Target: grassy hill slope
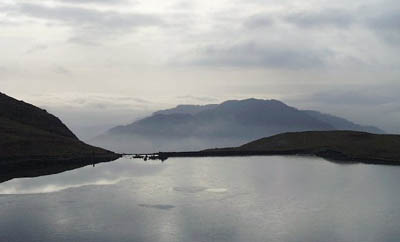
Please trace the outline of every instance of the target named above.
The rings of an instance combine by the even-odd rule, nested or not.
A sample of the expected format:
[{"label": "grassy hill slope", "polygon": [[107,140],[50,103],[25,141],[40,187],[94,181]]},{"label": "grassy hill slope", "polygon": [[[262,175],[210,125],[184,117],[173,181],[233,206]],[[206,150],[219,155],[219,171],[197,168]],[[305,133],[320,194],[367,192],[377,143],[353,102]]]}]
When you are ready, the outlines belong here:
[{"label": "grassy hill slope", "polygon": [[400,135],[395,135],[373,134],[364,132],[352,131],[307,131],[303,132],[296,132],[284,133],[257,140],[238,147],[210,149],[200,151],[178,152],[159,152],[157,155],[159,159],[164,160],[171,157],[202,157],[225,156],[243,156],[266,155],[315,155],[326,159],[343,163],[358,163],[377,164],[400,165]]},{"label": "grassy hill slope", "polygon": [[232,149],[238,151],[277,151],[279,152],[298,151],[305,154],[313,154],[318,156],[340,160],[357,161],[369,161],[394,162],[400,164],[400,135],[386,135],[352,131],[311,131],[307,132],[300,132],[286,133],[260,139]]},{"label": "grassy hill slope", "polygon": [[0,93],[0,164],[4,170],[4,167],[17,167],[23,164],[33,167],[48,164],[55,164],[72,162],[79,163],[84,162],[93,163],[117,159],[119,155],[106,150],[88,145],[79,140],[58,118],[37,107],[12,98],[4,94]]}]

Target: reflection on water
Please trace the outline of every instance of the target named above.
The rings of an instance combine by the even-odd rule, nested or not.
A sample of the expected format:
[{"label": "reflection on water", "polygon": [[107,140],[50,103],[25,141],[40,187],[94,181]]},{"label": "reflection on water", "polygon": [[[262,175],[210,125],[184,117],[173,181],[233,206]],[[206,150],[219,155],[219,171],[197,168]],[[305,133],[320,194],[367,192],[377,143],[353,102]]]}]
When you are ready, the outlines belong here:
[{"label": "reflection on water", "polygon": [[400,218],[400,193],[396,192],[400,180],[400,167],[361,165],[338,165],[315,158],[277,157],[193,158],[170,159],[164,163],[125,159],[83,168],[49,176],[11,180],[0,185],[0,241],[99,241],[152,241],[308,241],[398,241]]},{"label": "reflection on water", "polygon": [[166,166],[159,166],[159,162],[140,163],[125,159],[121,159],[110,163],[98,163],[95,167],[89,166],[59,174],[39,177],[35,178],[28,178],[14,179],[4,183],[0,183],[0,194],[23,194],[42,193],[57,192],[65,189],[91,185],[112,185],[135,176],[143,176],[153,174],[159,171]]}]

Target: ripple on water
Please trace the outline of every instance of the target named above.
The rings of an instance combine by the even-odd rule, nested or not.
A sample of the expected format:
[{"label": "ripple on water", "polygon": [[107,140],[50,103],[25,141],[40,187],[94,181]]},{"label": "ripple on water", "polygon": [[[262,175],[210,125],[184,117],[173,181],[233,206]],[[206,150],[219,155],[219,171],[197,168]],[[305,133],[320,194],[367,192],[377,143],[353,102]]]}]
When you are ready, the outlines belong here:
[{"label": "ripple on water", "polygon": [[146,208],[150,208],[164,210],[169,210],[175,208],[175,206],[167,204],[138,204],[138,206]]},{"label": "ripple on water", "polygon": [[205,187],[195,186],[184,186],[180,187],[174,187],[173,190],[178,192],[187,193],[196,193],[204,191],[208,188]]},{"label": "ripple on water", "polygon": [[208,192],[217,193],[224,193],[228,190],[225,188],[210,188],[205,190]]},{"label": "ripple on water", "polygon": [[225,188],[209,188],[197,186],[185,186],[183,187],[174,187],[173,190],[178,192],[187,193],[197,193],[205,191],[207,192],[218,193],[223,193],[227,191],[227,189]]}]

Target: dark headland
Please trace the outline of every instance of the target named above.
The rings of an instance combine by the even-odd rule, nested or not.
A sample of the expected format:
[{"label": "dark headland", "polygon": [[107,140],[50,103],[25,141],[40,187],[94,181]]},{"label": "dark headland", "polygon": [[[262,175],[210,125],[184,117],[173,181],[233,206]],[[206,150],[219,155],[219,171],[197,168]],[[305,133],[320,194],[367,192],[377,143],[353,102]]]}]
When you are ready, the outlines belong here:
[{"label": "dark headland", "polygon": [[162,152],[158,153],[159,158],[164,160],[170,157],[195,157],[218,156],[243,156],[266,155],[309,155],[321,157],[333,161],[343,163],[358,163],[375,164],[400,165],[400,135],[395,135],[373,134],[364,132],[350,131],[307,131],[305,132],[293,132],[280,134],[254,141],[238,147],[228,148],[211,149],[194,152]]},{"label": "dark headland", "polygon": [[109,161],[117,159],[120,155],[114,153],[106,150],[88,145],[79,140],[58,118],[44,110],[27,103],[12,98],[4,94],[0,93],[0,182],[17,177],[25,177],[43,175],[56,173],[90,164]]}]

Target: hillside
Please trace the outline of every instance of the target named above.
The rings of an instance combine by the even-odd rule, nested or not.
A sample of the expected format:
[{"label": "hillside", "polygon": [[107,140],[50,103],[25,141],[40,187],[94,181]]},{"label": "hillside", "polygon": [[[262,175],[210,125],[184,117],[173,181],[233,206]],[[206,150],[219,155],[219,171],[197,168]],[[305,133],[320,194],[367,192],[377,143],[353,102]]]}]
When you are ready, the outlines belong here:
[{"label": "hillside", "polygon": [[267,155],[309,155],[321,157],[333,161],[343,163],[358,163],[375,164],[400,165],[400,135],[387,135],[353,131],[308,131],[306,132],[293,132],[280,134],[251,142],[238,147],[209,149],[201,151],[177,152],[160,152],[154,155],[156,159],[165,160],[171,157],[206,157],[229,156],[244,156]]},{"label": "hillside", "polygon": [[0,92],[0,118],[16,123],[45,131],[65,137],[76,138],[76,136],[56,117],[50,114],[46,111],[29,104],[22,101],[17,100],[6,95]]},{"label": "hillside", "polygon": [[286,133],[260,139],[246,144],[236,148],[229,148],[224,150],[239,152],[272,152],[294,154],[309,154],[340,161],[351,161],[367,163],[384,163],[400,165],[400,135],[393,135],[373,134],[364,132],[346,131],[311,131],[305,132]]},{"label": "hillside", "polygon": [[[96,145],[120,152],[156,152],[161,150],[166,151],[200,150],[210,147],[235,146],[260,138],[286,132],[293,132],[315,130],[327,130],[350,129],[361,131],[371,131],[371,129],[334,116],[326,115],[318,112],[304,111],[289,106],[277,100],[245,99],[247,100],[231,100],[219,104],[201,105],[180,105],[175,108],[155,112],[152,116],[142,119],[127,125],[115,127],[92,141]],[[381,131],[376,128],[376,133]]]},{"label": "hillside", "polygon": [[28,167],[33,169],[39,167],[44,167],[54,165],[69,164],[94,163],[116,159],[118,155],[112,152],[99,148],[88,145],[82,142],[56,117],[39,108],[21,101],[12,98],[4,94],[0,93],[0,165],[3,172],[8,169],[17,169],[20,167]]}]

